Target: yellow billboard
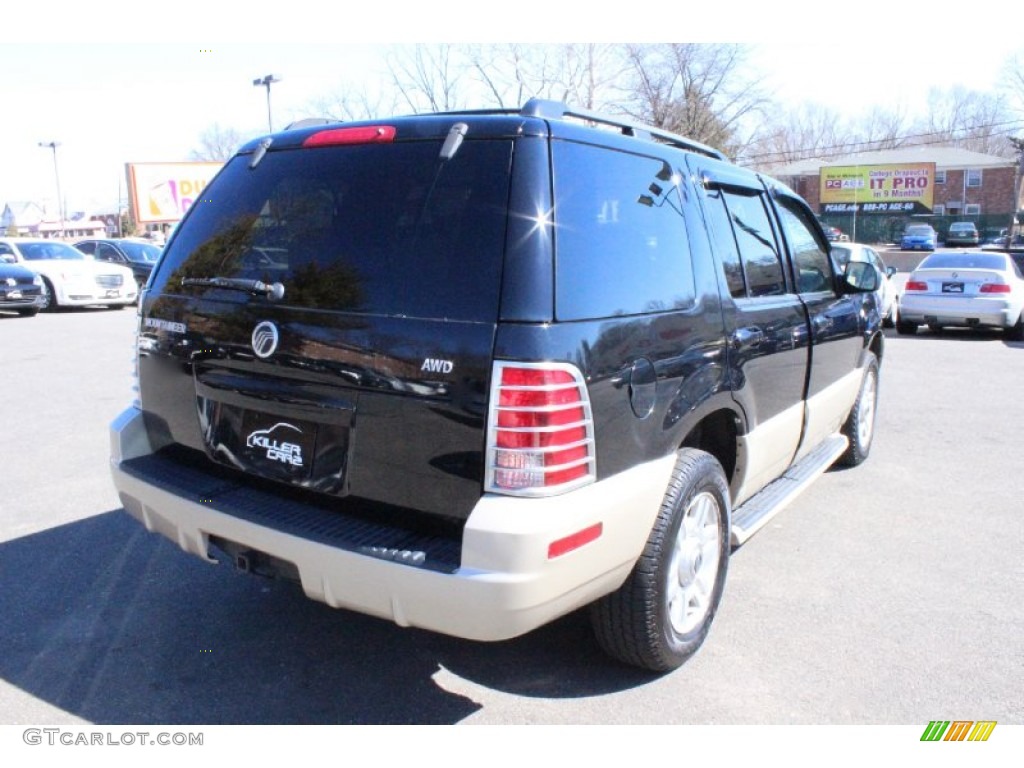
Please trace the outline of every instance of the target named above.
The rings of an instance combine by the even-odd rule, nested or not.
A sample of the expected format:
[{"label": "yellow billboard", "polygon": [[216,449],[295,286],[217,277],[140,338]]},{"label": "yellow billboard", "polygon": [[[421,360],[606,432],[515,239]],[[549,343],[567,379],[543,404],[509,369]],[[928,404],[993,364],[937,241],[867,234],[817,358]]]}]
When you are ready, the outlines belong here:
[{"label": "yellow billboard", "polygon": [[174,163],[127,163],[126,168],[130,207],[134,219],[138,224],[153,223],[174,223],[179,222],[190,206],[199,199],[204,188],[224,164],[219,162],[178,162]]},{"label": "yellow billboard", "polygon": [[932,209],[935,183],[935,162],[881,165],[822,167],[820,171],[820,202],[823,213],[930,213]]}]

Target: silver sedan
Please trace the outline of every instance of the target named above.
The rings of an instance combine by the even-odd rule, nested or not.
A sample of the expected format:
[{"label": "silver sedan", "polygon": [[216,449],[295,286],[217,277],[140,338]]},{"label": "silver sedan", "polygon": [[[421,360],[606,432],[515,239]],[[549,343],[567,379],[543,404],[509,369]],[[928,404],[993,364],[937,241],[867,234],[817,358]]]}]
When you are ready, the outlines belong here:
[{"label": "silver sedan", "polygon": [[1017,264],[1007,254],[988,252],[939,252],[926,257],[908,278],[901,300],[897,330],[898,334],[915,334],[919,325],[924,324],[936,332],[945,326],[964,327],[992,327],[1004,329],[1011,340],[1024,340],[1024,278]]}]

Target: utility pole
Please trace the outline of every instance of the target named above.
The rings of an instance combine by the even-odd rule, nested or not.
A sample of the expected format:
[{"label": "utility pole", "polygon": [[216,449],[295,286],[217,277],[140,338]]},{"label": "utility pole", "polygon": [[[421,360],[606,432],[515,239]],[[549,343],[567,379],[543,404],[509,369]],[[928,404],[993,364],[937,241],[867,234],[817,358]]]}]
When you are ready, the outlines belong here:
[{"label": "utility pole", "polygon": [[272,124],[270,96],[271,84],[280,82],[281,78],[273,74],[269,74],[261,78],[253,79],[253,86],[265,86],[266,90],[268,125],[269,132],[273,132]]},{"label": "utility pole", "polygon": [[59,178],[56,149],[61,143],[56,141],[38,142],[39,147],[48,148],[52,149],[56,185],[58,212],[60,219],[60,226],[61,238],[65,237],[65,216]]},{"label": "utility pole", "polygon": [[1017,224],[1017,215],[1019,210],[1022,191],[1022,185],[1024,185],[1024,138],[1018,137],[1008,137],[1017,152],[1017,159],[1013,189],[1013,195],[1011,219],[1007,231],[1007,250],[1013,244],[1014,234]]}]

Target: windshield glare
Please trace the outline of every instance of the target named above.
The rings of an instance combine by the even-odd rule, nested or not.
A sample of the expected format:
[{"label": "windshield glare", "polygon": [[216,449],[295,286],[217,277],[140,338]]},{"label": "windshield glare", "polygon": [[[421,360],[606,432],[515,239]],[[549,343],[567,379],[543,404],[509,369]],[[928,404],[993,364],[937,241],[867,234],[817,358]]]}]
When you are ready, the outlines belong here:
[{"label": "windshield glare", "polygon": [[45,260],[71,260],[82,261],[86,260],[86,255],[71,246],[61,242],[48,242],[18,243],[18,249],[26,260],[38,261]]}]

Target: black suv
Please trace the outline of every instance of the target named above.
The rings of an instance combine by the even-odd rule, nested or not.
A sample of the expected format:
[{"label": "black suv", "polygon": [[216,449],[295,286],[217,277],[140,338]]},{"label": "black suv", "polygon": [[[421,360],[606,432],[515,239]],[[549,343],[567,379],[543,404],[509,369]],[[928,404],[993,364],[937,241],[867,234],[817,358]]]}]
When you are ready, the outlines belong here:
[{"label": "black suv", "polygon": [[675,668],[700,647],[719,605],[730,553],[835,460],[857,465],[870,451],[883,340],[875,294],[878,274],[866,263],[836,270],[820,225],[807,205],[782,185],[729,163],[720,153],[685,138],[536,99],[520,110],[403,117],[372,122],[296,127],[249,144],[228,162],[167,243],[140,308],[137,401],[112,424],[112,471],[124,508],[144,524],[206,560],[215,549],[246,571],[297,580],[309,598],[466,639],[498,640],[517,636],[589,603],[599,644],[617,658],[655,671]]}]

